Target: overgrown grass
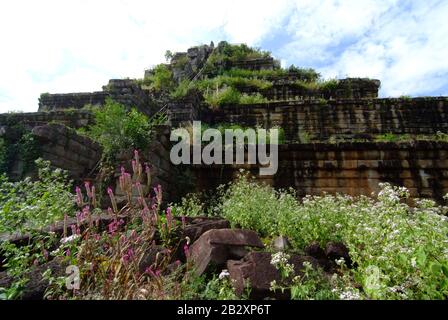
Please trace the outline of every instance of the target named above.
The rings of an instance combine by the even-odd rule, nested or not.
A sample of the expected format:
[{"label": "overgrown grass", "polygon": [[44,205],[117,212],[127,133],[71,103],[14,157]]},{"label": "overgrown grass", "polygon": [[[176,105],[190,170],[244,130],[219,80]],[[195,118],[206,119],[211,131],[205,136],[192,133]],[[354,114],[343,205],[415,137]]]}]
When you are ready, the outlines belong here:
[{"label": "overgrown grass", "polygon": [[448,142],[448,133],[444,133],[439,131],[435,134],[430,135],[420,134],[415,135],[409,134],[401,134],[387,133],[375,136],[374,139],[377,142],[399,142],[422,141],[433,141]]},{"label": "overgrown grass", "polygon": [[268,70],[269,69],[259,70],[253,70],[233,68],[224,72],[223,74],[224,76],[237,77],[250,78],[267,79],[272,80],[272,78],[287,76],[292,76],[296,78],[300,81],[307,82],[317,82],[320,78],[320,74],[311,68],[299,68],[292,65],[288,68],[283,68]]}]

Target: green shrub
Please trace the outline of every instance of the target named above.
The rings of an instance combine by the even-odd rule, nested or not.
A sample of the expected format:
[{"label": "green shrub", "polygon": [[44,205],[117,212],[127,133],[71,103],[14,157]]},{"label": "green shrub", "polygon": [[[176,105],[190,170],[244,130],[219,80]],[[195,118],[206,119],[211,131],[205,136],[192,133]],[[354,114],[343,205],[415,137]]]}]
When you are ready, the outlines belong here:
[{"label": "green shrub", "polygon": [[[39,144],[29,130],[19,123],[12,123],[8,130],[7,134],[0,138],[0,173],[9,174],[15,161],[19,159],[23,162],[22,174],[29,174],[34,168],[35,164],[35,160],[39,158],[41,154],[41,150]],[[12,134],[8,133],[12,132]]]},{"label": "green shrub", "polygon": [[247,95],[249,94],[243,94],[240,99],[240,104],[254,104],[267,103],[268,101],[268,99],[264,97],[259,93],[255,93],[257,94]]},{"label": "green shrub", "polygon": [[185,55],[180,57],[174,61],[170,61],[173,63],[174,68],[183,69],[188,64],[189,60],[189,58]]},{"label": "green shrub", "polygon": [[182,80],[179,85],[171,92],[170,97],[174,99],[180,99],[187,96],[190,91],[191,90],[195,87],[194,86],[189,80]]},{"label": "green shrub", "polygon": [[204,212],[204,207],[202,203],[199,199],[198,195],[193,193],[194,194],[189,194],[181,199],[181,203],[177,204],[172,204],[171,207],[173,215],[178,216],[185,216],[196,217],[205,215]]},{"label": "green shrub", "polygon": [[335,79],[331,79],[329,80],[328,80],[320,82],[319,86],[321,91],[326,92],[334,92],[337,88],[339,84],[339,80]]},{"label": "green shrub", "polygon": [[222,75],[209,79],[205,79],[197,82],[195,85],[200,91],[204,92],[207,90],[212,89],[221,88],[225,86],[230,86],[236,89],[244,87],[251,87],[260,90],[265,90],[272,87],[272,83],[268,81],[254,78],[250,78],[240,77],[234,76]]},{"label": "green shrub", "polygon": [[297,77],[298,75],[299,80],[307,82],[316,82],[320,80],[321,75],[313,69],[311,68],[300,68],[293,65],[292,65],[286,70],[290,73],[294,73]]},{"label": "green shrub", "polygon": [[287,69],[279,68],[281,69],[265,70],[251,70],[245,69],[233,68],[224,72],[223,75],[233,77],[255,78],[262,79],[272,78],[290,75],[294,74],[294,76],[298,78],[299,81],[306,82],[318,82],[320,78],[320,74],[313,69],[309,68],[298,68],[293,65]]},{"label": "green shrub", "polygon": [[379,299],[446,299],[448,295],[448,252],[445,247],[448,242],[448,232],[447,207],[437,206],[433,200],[418,200],[415,207],[411,207],[401,200],[410,196],[408,190],[383,184],[376,199],[363,196],[355,197],[340,195],[308,196],[299,204],[293,193],[276,191],[269,187],[257,184],[245,178],[241,178],[230,186],[222,201],[221,212],[232,224],[257,231],[263,236],[284,235],[291,240],[295,248],[300,249],[317,240],[322,246],[331,241],[342,241],[349,249],[351,258],[357,267],[352,271],[351,280],[357,286],[361,287],[368,298]]},{"label": "green shrub", "polygon": [[95,119],[95,123],[83,132],[99,143],[103,147],[103,152],[107,155],[112,155],[122,150],[137,149],[145,149],[149,144],[151,136],[151,132],[152,126],[148,118],[143,114],[134,109],[127,111],[125,107],[109,98],[103,108],[94,111]]},{"label": "green shrub", "polygon": [[231,60],[235,61],[240,60],[244,60],[260,58],[266,58],[271,56],[270,52],[261,50],[262,49],[250,47],[245,44],[233,45],[224,41],[220,43],[219,48],[219,53],[223,54]]},{"label": "green shrub", "polygon": [[163,64],[158,64],[153,70],[153,74],[146,79],[145,78],[145,83],[151,84],[150,85],[150,87],[158,91],[163,90],[167,90],[167,91],[171,90],[174,86],[173,75],[171,71],[167,65]]},{"label": "green shrub", "polygon": [[254,230],[260,233],[261,236],[275,236],[278,232],[278,222],[281,216],[287,214],[292,214],[298,210],[298,204],[293,194],[276,192],[269,186],[259,184],[242,174],[239,179],[230,186],[222,199],[220,209],[222,216],[228,219],[233,226]]},{"label": "green shrub", "polygon": [[38,179],[33,182],[30,178],[17,182],[11,182],[4,176],[0,176],[0,232],[10,232],[14,231],[36,229],[47,225],[54,221],[62,219],[65,214],[72,215],[74,211],[74,197],[69,191],[71,183],[68,180],[67,173],[60,169],[56,169],[50,168],[49,162],[39,159],[35,161],[38,168]]},{"label": "green shrub", "polygon": [[223,105],[230,104],[239,104],[241,95],[241,93],[237,90],[231,87],[224,87],[226,88],[215,90],[207,94],[207,92],[204,97],[206,102],[212,107],[215,108]]},{"label": "green shrub", "polygon": [[229,70],[228,70],[223,73],[224,76],[235,77],[252,78],[256,78],[261,79],[280,76],[287,75],[287,71],[285,69],[263,70],[253,70],[245,69],[233,68]]},{"label": "green shrub", "polygon": [[375,137],[375,140],[379,142],[396,142],[400,140],[400,136],[392,133],[384,133],[386,134],[379,135]]}]

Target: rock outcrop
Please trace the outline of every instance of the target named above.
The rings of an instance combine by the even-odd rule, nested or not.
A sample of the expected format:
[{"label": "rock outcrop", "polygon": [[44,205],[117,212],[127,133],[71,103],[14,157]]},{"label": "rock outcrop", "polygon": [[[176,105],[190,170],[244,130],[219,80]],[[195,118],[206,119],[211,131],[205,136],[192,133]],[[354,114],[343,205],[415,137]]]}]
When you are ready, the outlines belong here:
[{"label": "rock outcrop", "polygon": [[195,270],[198,275],[202,274],[212,267],[217,268],[222,268],[229,259],[240,259],[248,253],[245,247],[259,248],[263,248],[264,246],[257,234],[254,232],[249,230],[231,229],[221,229],[219,230],[210,230],[205,233],[191,246],[190,257],[195,266]]}]

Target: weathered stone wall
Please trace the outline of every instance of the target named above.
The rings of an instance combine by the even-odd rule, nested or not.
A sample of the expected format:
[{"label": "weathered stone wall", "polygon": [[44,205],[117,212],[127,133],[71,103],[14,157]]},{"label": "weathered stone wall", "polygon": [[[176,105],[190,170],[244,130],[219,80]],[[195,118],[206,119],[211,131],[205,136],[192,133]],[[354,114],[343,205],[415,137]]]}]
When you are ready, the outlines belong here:
[{"label": "weathered stone wall", "polygon": [[237,86],[238,90],[243,93],[250,94],[257,92],[266,98],[271,101],[278,101],[320,99],[368,99],[377,98],[380,85],[380,81],[371,79],[353,78],[341,79],[332,86],[320,88],[309,88],[302,84],[297,82],[297,78],[293,75],[281,76],[271,79],[273,86],[265,89],[259,89],[255,87],[247,87]]},{"label": "weathered stone wall", "polygon": [[39,107],[38,111],[42,112],[45,111],[51,111],[69,109],[80,109],[88,105],[96,106],[103,105],[106,99],[110,95],[106,92],[91,92],[87,93],[77,93],[55,94],[51,94],[47,93],[40,96],[39,101]]},{"label": "weathered stone wall", "polygon": [[31,129],[33,127],[50,123],[59,123],[74,128],[78,128],[87,126],[93,123],[94,119],[92,113],[86,110],[71,110],[67,111],[57,111],[43,112],[21,113],[12,113],[0,114],[0,126],[8,126],[14,124],[21,123],[26,127]]},{"label": "weathered stone wall", "polygon": [[170,125],[174,127],[184,126],[190,124],[195,120],[200,119],[201,101],[201,97],[200,93],[196,92],[193,92],[181,100],[167,103],[167,113]]},{"label": "weathered stone wall", "polygon": [[275,60],[271,57],[266,57],[268,58],[262,58],[246,60],[242,60],[234,61],[230,63],[229,68],[234,68],[252,70],[273,70],[279,67],[279,66]]},{"label": "weathered stone wall", "polygon": [[101,148],[97,143],[86,137],[77,134],[76,131],[65,126],[57,124],[50,124],[48,125],[38,126],[33,129],[32,133],[40,144],[43,159],[51,162],[53,166],[67,170],[72,178],[76,180],[81,180],[92,175],[92,171],[98,163],[101,157]]},{"label": "weathered stone wall", "polygon": [[39,99],[39,111],[50,111],[72,109],[80,109],[88,105],[99,106],[103,105],[108,97],[128,107],[134,107],[141,112],[149,116],[153,115],[157,108],[155,104],[151,99],[148,91],[144,90],[137,84],[135,80],[129,79],[111,79],[107,85],[103,87],[103,91],[99,92],[83,93],[51,94],[43,94]]},{"label": "weathered stone wall", "polygon": [[249,170],[257,179],[277,188],[294,188],[300,196],[321,194],[325,192],[332,193],[343,193],[351,195],[368,195],[379,190],[379,183],[386,182],[409,188],[412,197],[426,197],[440,200],[448,191],[448,143],[440,142],[421,141],[416,143],[383,143],[301,144],[279,145],[279,168],[277,174],[273,176],[259,176],[259,165],[209,166],[195,166],[195,172],[198,182],[198,190],[213,188],[220,184],[225,183],[235,178],[241,168]]},{"label": "weathered stone wall", "polygon": [[148,91],[141,88],[134,80],[130,79],[111,79],[108,85],[104,87],[104,91],[108,92],[110,98],[117,102],[122,104],[127,107],[131,108],[135,108],[142,113],[148,116],[152,116],[159,108],[151,98]]},{"label": "weathered stone wall", "polygon": [[448,133],[448,99],[444,97],[433,98],[395,99],[361,99],[317,101],[318,100],[290,101],[251,105],[225,106],[217,110],[202,112],[200,119],[208,123],[237,123],[251,126],[260,125],[267,128],[279,126],[285,129],[287,141],[300,141],[300,136],[306,135],[313,141],[325,141],[332,137],[341,138],[368,138],[374,135],[387,133],[402,134],[434,134],[439,131]]}]

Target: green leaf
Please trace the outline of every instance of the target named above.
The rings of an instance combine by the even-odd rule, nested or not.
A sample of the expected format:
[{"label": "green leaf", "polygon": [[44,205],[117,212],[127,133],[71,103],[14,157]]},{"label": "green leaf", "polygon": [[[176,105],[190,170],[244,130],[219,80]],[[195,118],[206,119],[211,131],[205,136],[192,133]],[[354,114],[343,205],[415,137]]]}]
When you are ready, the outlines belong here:
[{"label": "green leaf", "polygon": [[442,271],[442,266],[441,264],[436,262],[437,263],[431,263],[430,270],[431,268],[431,270],[434,274],[439,275]]},{"label": "green leaf", "polygon": [[444,264],[443,266],[442,264],[442,270],[445,276],[448,277],[448,265]]},{"label": "green leaf", "polygon": [[422,248],[420,248],[417,252],[416,260],[418,265],[418,266],[423,267],[426,265],[427,258],[426,254]]}]

